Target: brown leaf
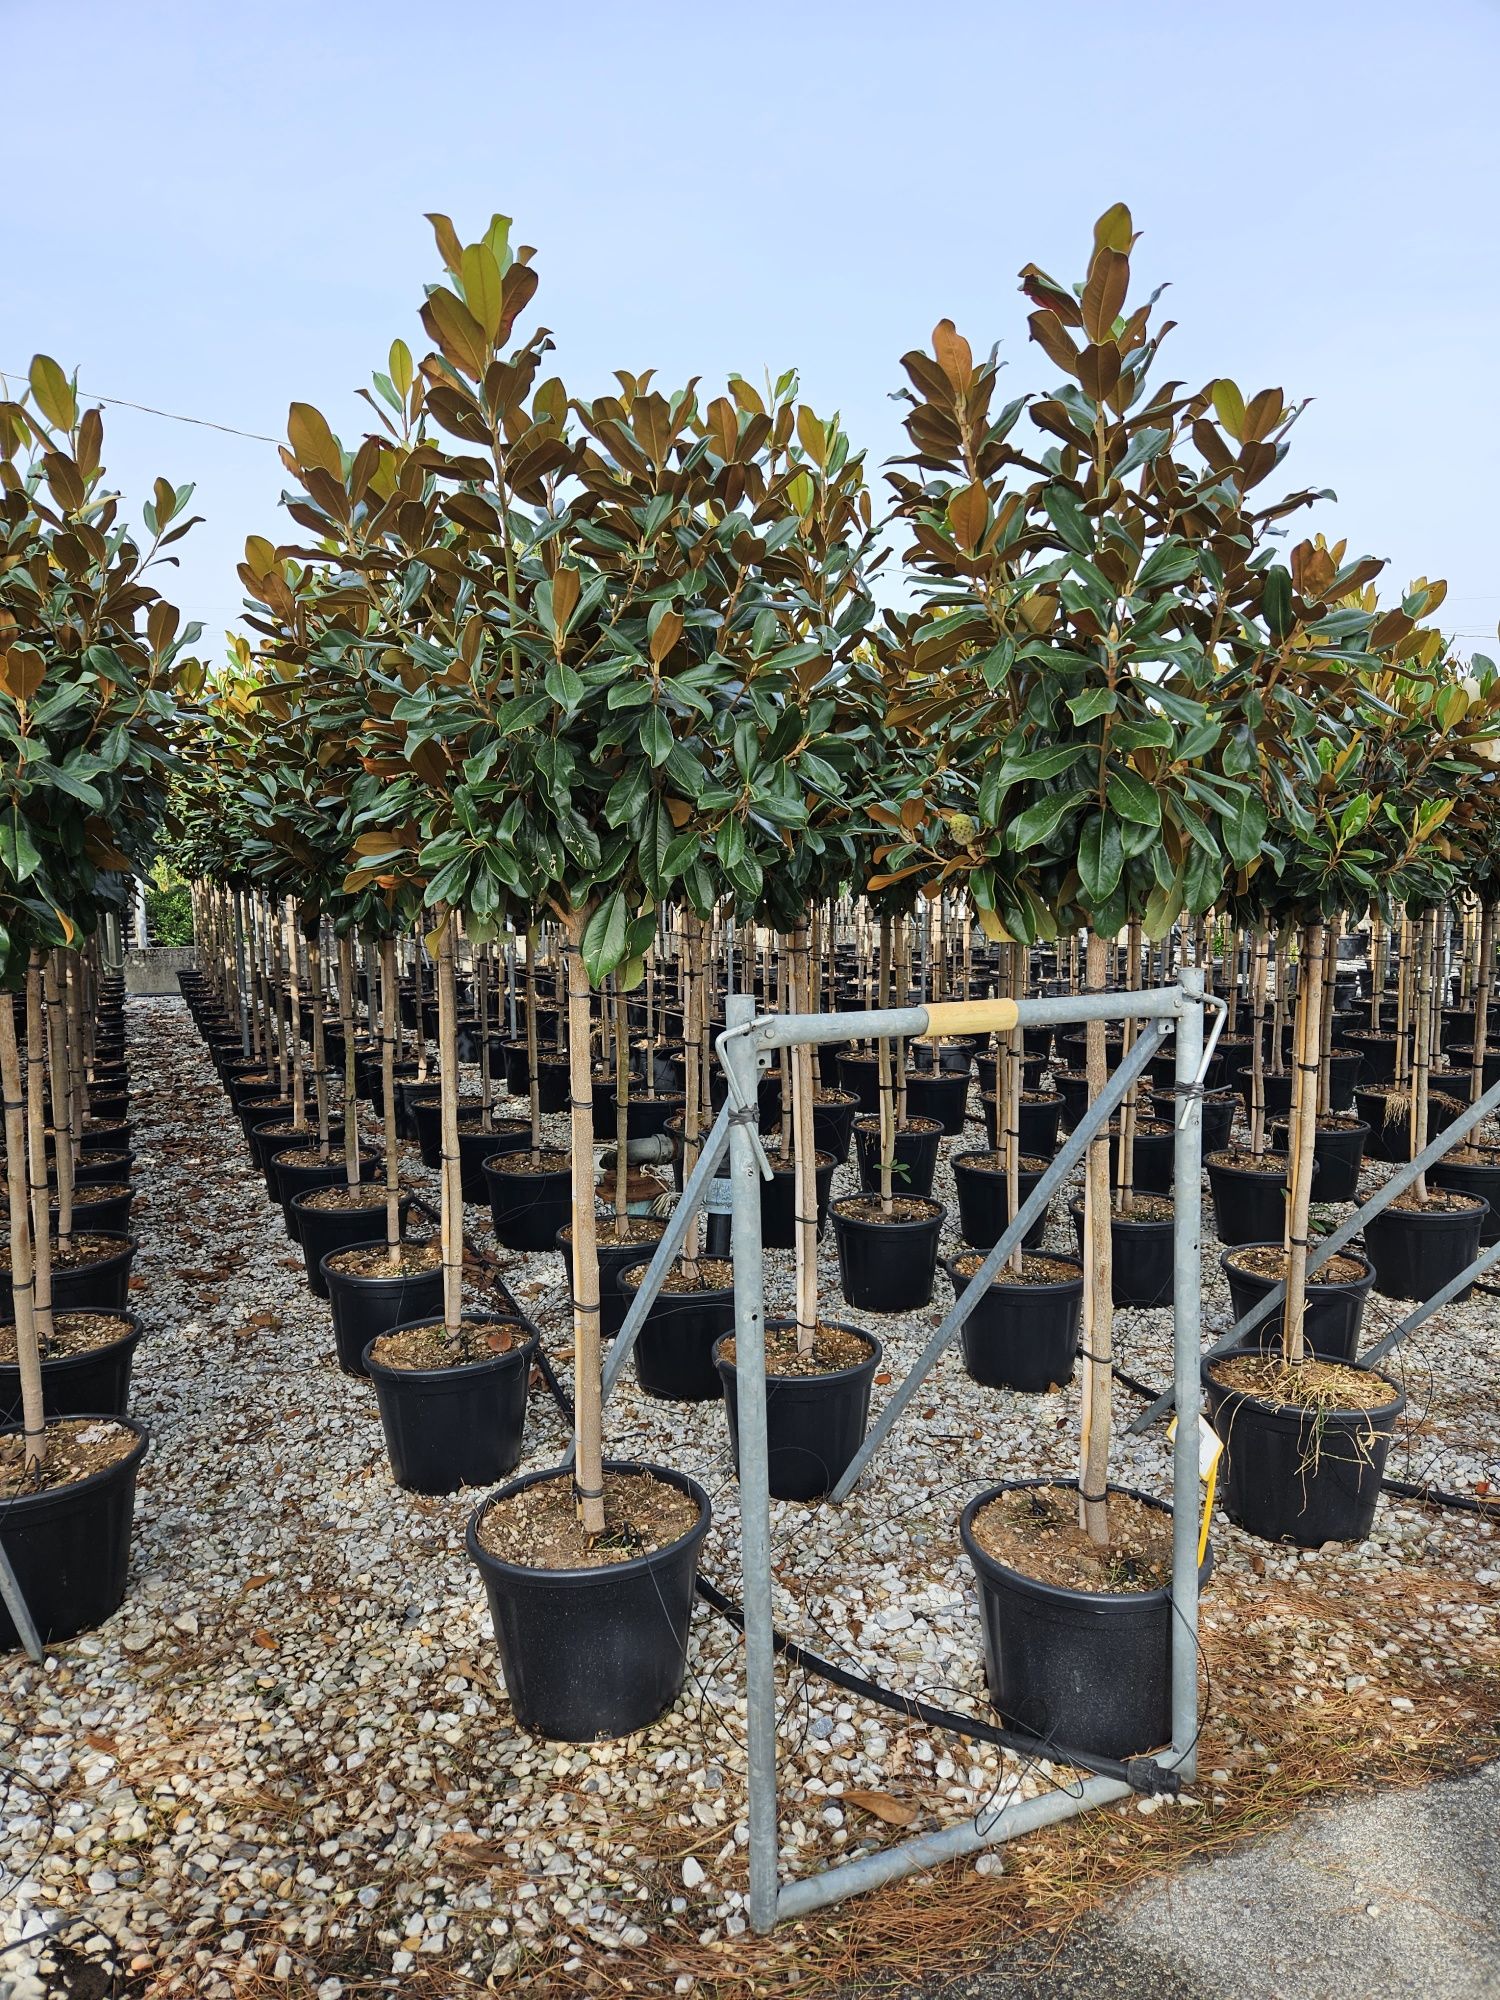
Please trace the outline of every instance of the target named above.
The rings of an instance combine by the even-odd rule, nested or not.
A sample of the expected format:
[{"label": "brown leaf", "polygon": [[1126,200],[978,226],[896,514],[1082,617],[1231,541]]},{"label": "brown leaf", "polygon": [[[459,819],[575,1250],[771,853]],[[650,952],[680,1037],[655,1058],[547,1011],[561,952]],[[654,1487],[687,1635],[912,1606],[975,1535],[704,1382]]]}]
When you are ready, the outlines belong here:
[{"label": "brown leaf", "polygon": [[118,1756],[118,1746],[114,1739],[100,1732],[94,1731],[85,1731],[83,1741],[90,1747],[104,1754]]},{"label": "brown leaf", "polygon": [[273,1580],[270,1573],[257,1573],[250,1576],[246,1581],[243,1587],[246,1591],[254,1590]]},{"label": "brown leaf", "polygon": [[967,388],[973,373],[972,349],[966,339],[957,332],[953,320],[944,318],[933,331],[933,352],[949,381],[955,389],[961,391]]},{"label": "brown leaf", "polygon": [[265,1650],[273,1651],[278,1649],[278,1642],[270,1632],[264,1628],[259,1628],[253,1635],[253,1643]]},{"label": "brown leaf", "polygon": [[854,1805],[888,1825],[899,1827],[909,1826],[918,1817],[916,1808],[884,1792],[858,1789],[845,1791],[837,1796],[841,1803]]},{"label": "brown leaf", "polygon": [[1129,258],[1117,250],[1101,246],[1092,259],[1081,302],[1084,328],[1092,342],[1102,342],[1108,339],[1127,293],[1129,278]]}]

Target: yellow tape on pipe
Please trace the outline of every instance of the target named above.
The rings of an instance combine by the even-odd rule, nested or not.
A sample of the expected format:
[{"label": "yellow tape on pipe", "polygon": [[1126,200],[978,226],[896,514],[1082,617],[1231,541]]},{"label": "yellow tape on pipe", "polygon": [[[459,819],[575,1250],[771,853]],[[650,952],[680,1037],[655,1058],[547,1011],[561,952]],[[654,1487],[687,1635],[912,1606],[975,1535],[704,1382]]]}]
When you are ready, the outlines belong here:
[{"label": "yellow tape on pipe", "polygon": [[1019,1018],[1017,1003],[1011,999],[989,999],[928,1004],[925,1009],[927,1020],[924,1037],[967,1033],[1008,1032],[1017,1025]]}]

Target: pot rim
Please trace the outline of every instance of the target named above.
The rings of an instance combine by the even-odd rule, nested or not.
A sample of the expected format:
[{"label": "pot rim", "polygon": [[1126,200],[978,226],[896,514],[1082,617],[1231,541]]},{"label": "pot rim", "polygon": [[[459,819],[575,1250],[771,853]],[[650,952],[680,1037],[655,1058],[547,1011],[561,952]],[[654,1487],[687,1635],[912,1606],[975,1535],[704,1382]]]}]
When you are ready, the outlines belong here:
[{"label": "pot rim", "polygon": [[[867,1370],[871,1372],[878,1368],[883,1357],[883,1346],[878,1337],[867,1329],[849,1321],[819,1315],[822,1323],[864,1339],[870,1344],[871,1352],[864,1360],[839,1370],[812,1375],[781,1375],[767,1369],[766,1383],[794,1387],[833,1385],[854,1381]],[[737,1375],[737,1366],[721,1359],[719,1350],[724,1342],[736,1336],[731,1329],[716,1339],[711,1350],[713,1364],[725,1380]],[[781,1331],[796,1324],[792,1315],[775,1315],[765,1320],[766,1331]]]},{"label": "pot rim", "polygon": [[[1012,1295],[1029,1293],[1060,1293],[1083,1285],[1085,1270],[1082,1258],[1065,1253],[1042,1250],[1030,1253],[1044,1256],[1076,1266],[1077,1276],[1064,1279],[1040,1280],[1024,1280],[1002,1285],[996,1273],[987,1290]],[[961,1258],[976,1256],[982,1260],[989,1253],[967,1250],[941,1260],[957,1298],[961,1296],[972,1281],[972,1276],[965,1277],[955,1269]]]},{"label": "pot rim", "polygon": [[[943,1128],[941,1120],[923,1115],[909,1118],[902,1124],[898,1123],[895,1129],[895,1137],[909,1136],[921,1138],[942,1137]],[[880,1136],[880,1119],[878,1114],[865,1113],[858,1116],[854,1122],[855,1134]]]},{"label": "pot rim", "polygon": [[868,1228],[884,1230],[929,1230],[935,1222],[940,1228],[947,1215],[947,1205],[934,1196],[921,1196],[902,1193],[894,1195],[894,1199],[922,1202],[931,1212],[920,1218],[904,1217],[885,1220],[843,1214],[844,1206],[851,1202],[866,1202],[879,1196],[873,1190],[839,1196],[830,1203],[830,1211],[835,1220],[857,1229]]},{"label": "pot rim", "polygon": [[[1137,1216],[1123,1216],[1111,1212],[1111,1227],[1123,1229],[1150,1229],[1163,1230],[1175,1228],[1175,1214],[1165,1217]],[[1081,1216],[1084,1211],[1084,1197],[1075,1195],[1069,1204],[1070,1215]],[[1153,1200],[1173,1202],[1174,1197],[1145,1190],[1135,1190]],[[1132,1489],[1119,1489],[1126,1492]]]},{"label": "pot rim", "polygon": [[[491,1155],[480,1162],[481,1171],[502,1174],[515,1171],[507,1168],[503,1163],[514,1159],[519,1152],[530,1152],[528,1126],[528,1144],[523,1147]],[[545,1168],[526,1172],[522,1177],[529,1181],[533,1181],[550,1176],[561,1176],[571,1179],[571,1157],[567,1164],[558,1168]],[[544,1144],[539,1150],[543,1152],[565,1152],[567,1149]]]},{"label": "pot rim", "polygon": [[[384,1245],[384,1238],[372,1238],[367,1241],[340,1245],[319,1257],[318,1268],[326,1284],[337,1284],[356,1288],[412,1285],[427,1279],[443,1277],[441,1260],[427,1271],[406,1274],[356,1273],[328,1268],[332,1259],[350,1252]],[[422,1371],[401,1371],[407,1373]]]},{"label": "pot rim", "polygon": [[[1264,1350],[1243,1347],[1213,1358],[1204,1358],[1199,1372],[1206,1388],[1209,1384],[1221,1399],[1220,1409],[1229,1403],[1251,1405],[1270,1418],[1301,1424],[1315,1411],[1313,1405],[1272,1403],[1252,1392],[1233,1388],[1213,1378],[1210,1371],[1215,1361],[1227,1360],[1248,1353],[1264,1358]],[[1406,1392],[1398,1383],[1378,1369],[1367,1367],[1356,1359],[1333,1364],[1375,1375],[1393,1390],[1391,1402],[1370,1408],[1356,1409],[1331,1409],[1321,1412],[1321,1420],[1338,1428],[1356,1429],[1362,1422],[1389,1417],[1393,1425],[1407,1405]]]},{"label": "pot rim", "polygon": [[[126,1332],[107,1343],[72,1354],[42,1358],[41,1365],[44,1374],[49,1370],[60,1372],[91,1363],[127,1344],[138,1342],[144,1331],[143,1323],[137,1314],[126,1308],[100,1309],[99,1316],[125,1320],[129,1322]],[[0,1377],[19,1376],[19,1362],[0,1360]],[[62,1315],[72,1312],[94,1314],[95,1308],[58,1308]],[[0,1326],[14,1326],[14,1321],[2,1321]],[[0,1503],[0,1518],[3,1518],[3,1503]]]},{"label": "pot rim", "polygon": [[[1373,1285],[1375,1273],[1372,1259],[1364,1249],[1351,1249],[1346,1246],[1334,1254],[1355,1257],[1365,1264],[1365,1272],[1361,1278],[1337,1280],[1324,1279],[1318,1272],[1309,1273],[1306,1280],[1307,1286],[1331,1293],[1367,1290]],[[1223,1250],[1219,1258],[1220,1268],[1229,1276],[1233,1258],[1243,1252],[1263,1248],[1285,1249],[1283,1243],[1268,1240],[1235,1245]],[[1233,1275],[1252,1284],[1262,1284],[1268,1290],[1283,1280],[1264,1278],[1262,1274],[1235,1268]]]},{"label": "pot rim", "polygon": [[[989,1167],[972,1165],[975,1161],[995,1158],[999,1149],[992,1147],[971,1147],[950,1156],[949,1167],[956,1177],[960,1165],[973,1174],[991,1178],[1003,1178],[1007,1170],[1004,1165]],[[1053,1162],[1048,1160],[1041,1168],[1028,1168],[1024,1163],[1025,1158],[1040,1157],[1036,1155],[1023,1155],[1019,1173],[1019,1179],[1039,1181]]]},{"label": "pot rim", "polygon": [[[357,1207],[334,1210],[315,1209],[302,1211],[320,1215],[360,1214],[376,1211],[383,1211],[386,1204],[386,1196],[383,1189],[370,1202]],[[304,1203],[313,1195],[327,1192],[327,1188],[307,1188],[290,1197],[290,1205],[301,1210]],[[414,1197],[411,1190],[402,1187],[399,1191],[399,1202],[409,1206]]]},{"label": "pot rim", "polygon": [[[986,1571],[1044,1602],[1071,1608],[1095,1607],[1105,1615],[1123,1615],[1142,1607],[1153,1608],[1171,1601],[1171,1582],[1143,1592],[1089,1592],[1045,1582],[998,1560],[981,1547],[971,1528],[974,1517],[980,1509],[1007,1491],[1047,1488],[1077,1491],[1077,1480],[1045,1475],[997,1482],[971,1498],[961,1512],[959,1526],[961,1544],[977,1572],[984,1578]],[[1165,1499],[1111,1481],[1106,1484],[1106,1493],[1131,1498],[1170,1514],[1173,1506]],[[1212,1544],[1208,1544],[1198,1572],[1200,1590],[1206,1583],[1215,1565]]]},{"label": "pot rim", "polygon": [[[609,1223],[613,1217],[596,1217],[596,1252],[601,1254],[607,1250],[640,1252],[642,1245],[637,1240],[626,1243],[609,1242],[597,1236],[597,1226],[599,1222]],[[562,1224],[557,1233],[553,1244],[559,1253],[567,1257],[571,1251],[572,1222]],[[660,1227],[654,1242],[659,1242],[662,1235],[666,1233],[667,1223],[665,1219],[645,1216],[626,1216],[631,1221],[660,1222]]]},{"label": "pot rim", "polygon": [[[138,1419],[124,1415],[105,1413],[78,1413],[48,1420],[45,1429],[50,1430],[60,1423],[94,1422],[111,1423],[135,1433],[136,1443],[124,1458],[81,1479],[67,1484],[10,1496],[3,1502],[6,1525],[14,1524],[19,1513],[29,1509],[40,1511],[50,1502],[69,1502],[76,1497],[95,1492],[106,1484],[123,1478],[137,1469],[151,1443],[151,1431]],[[0,1426],[0,1438],[22,1434],[24,1425],[18,1423]]]},{"label": "pot rim", "polygon": [[522,1344],[481,1360],[443,1368],[430,1369],[392,1368],[373,1359],[371,1351],[377,1341],[404,1331],[435,1324],[440,1315],[426,1315],[385,1330],[366,1343],[361,1352],[361,1364],[371,1378],[424,1384],[447,1383],[476,1377],[485,1371],[509,1367],[524,1360],[528,1368],[539,1343],[539,1332],[520,1314],[510,1315],[498,1313],[481,1316],[481,1312],[471,1308],[461,1316],[476,1325],[493,1324],[520,1325],[526,1330],[528,1337]]},{"label": "pot rim", "polygon": [[572,1466],[544,1467],[508,1482],[485,1497],[470,1513],[465,1530],[465,1547],[480,1570],[515,1580],[547,1579],[569,1588],[581,1589],[642,1575],[665,1563],[695,1540],[701,1545],[713,1516],[708,1494],[691,1475],[645,1461],[605,1459],[603,1468],[606,1473],[645,1473],[687,1494],[699,1507],[697,1522],[669,1545],[615,1563],[586,1567],[550,1568],[513,1563],[486,1550],[478,1539],[478,1525],[491,1505],[532,1485],[550,1480],[573,1479]]},{"label": "pot rim", "polygon": [[1393,1204],[1369,1219],[1364,1230],[1389,1222],[1414,1229],[1471,1223],[1477,1219],[1481,1225],[1493,1206],[1488,1199],[1467,1189],[1449,1188],[1442,1191],[1474,1204],[1471,1208],[1459,1211],[1449,1208],[1431,1211],[1399,1208]]},{"label": "pot rim", "polygon": [[[660,1292],[655,1303],[680,1302],[687,1304],[698,1302],[706,1303],[734,1298],[733,1283],[726,1287],[717,1287],[688,1292]],[[633,1294],[640,1289],[640,1279],[651,1262],[649,1258],[623,1268],[617,1273],[616,1281],[622,1290],[627,1290]],[[680,1257],[672,1259],[674,1264],[680,1261]],[[732,1261],[716,1258],[711,1261]]]}]

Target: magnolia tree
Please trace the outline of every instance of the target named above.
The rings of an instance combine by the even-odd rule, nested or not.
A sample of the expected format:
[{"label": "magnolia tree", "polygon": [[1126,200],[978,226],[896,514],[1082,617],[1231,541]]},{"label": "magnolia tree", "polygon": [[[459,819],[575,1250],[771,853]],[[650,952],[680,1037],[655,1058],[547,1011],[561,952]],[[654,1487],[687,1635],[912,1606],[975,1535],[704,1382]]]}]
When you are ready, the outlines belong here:
[{"label": "magnolia tree", "polygon": [[[85,1079],[67,1017],[79,1018],[77,949],[93,932],[101,907],[121,907],[124,881],[147,868],[171,762],[176,685],[191,669],[184,651],[198,636],[158,594],[147,574],[194,522],[186,513],[192,490],[158,480],[143,513],[147,537],[138,539],[126,523],[102,465],[103,428],[98,410],[81,408],[75,385],[53,359],[37,356],[23,397],[0,402],[0,1028],[13,1306],[22,1387],[24,1446],[27,1463],[40,1464],[45,1440],[39,1356],[52,1334],[52,1247],[45,1091],[51,1073],[58,1238],[65,1244],[71,1232],[73,1156]],[[24,992],[27,1063],[24,1101],[15,1001]]]}]

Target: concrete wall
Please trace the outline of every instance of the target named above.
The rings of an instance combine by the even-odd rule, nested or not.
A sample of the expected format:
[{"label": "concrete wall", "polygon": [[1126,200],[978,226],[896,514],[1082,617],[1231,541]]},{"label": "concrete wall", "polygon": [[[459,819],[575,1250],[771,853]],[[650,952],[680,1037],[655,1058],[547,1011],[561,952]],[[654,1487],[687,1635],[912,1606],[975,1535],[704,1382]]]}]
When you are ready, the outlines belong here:
[{"label": "concrete wall", "polygon": [[176,974],[196,966],[197,955],[194,947],[149,946],[127,949],[124,954],[124,974],[127,997],[177,996],[180,991]]}]

